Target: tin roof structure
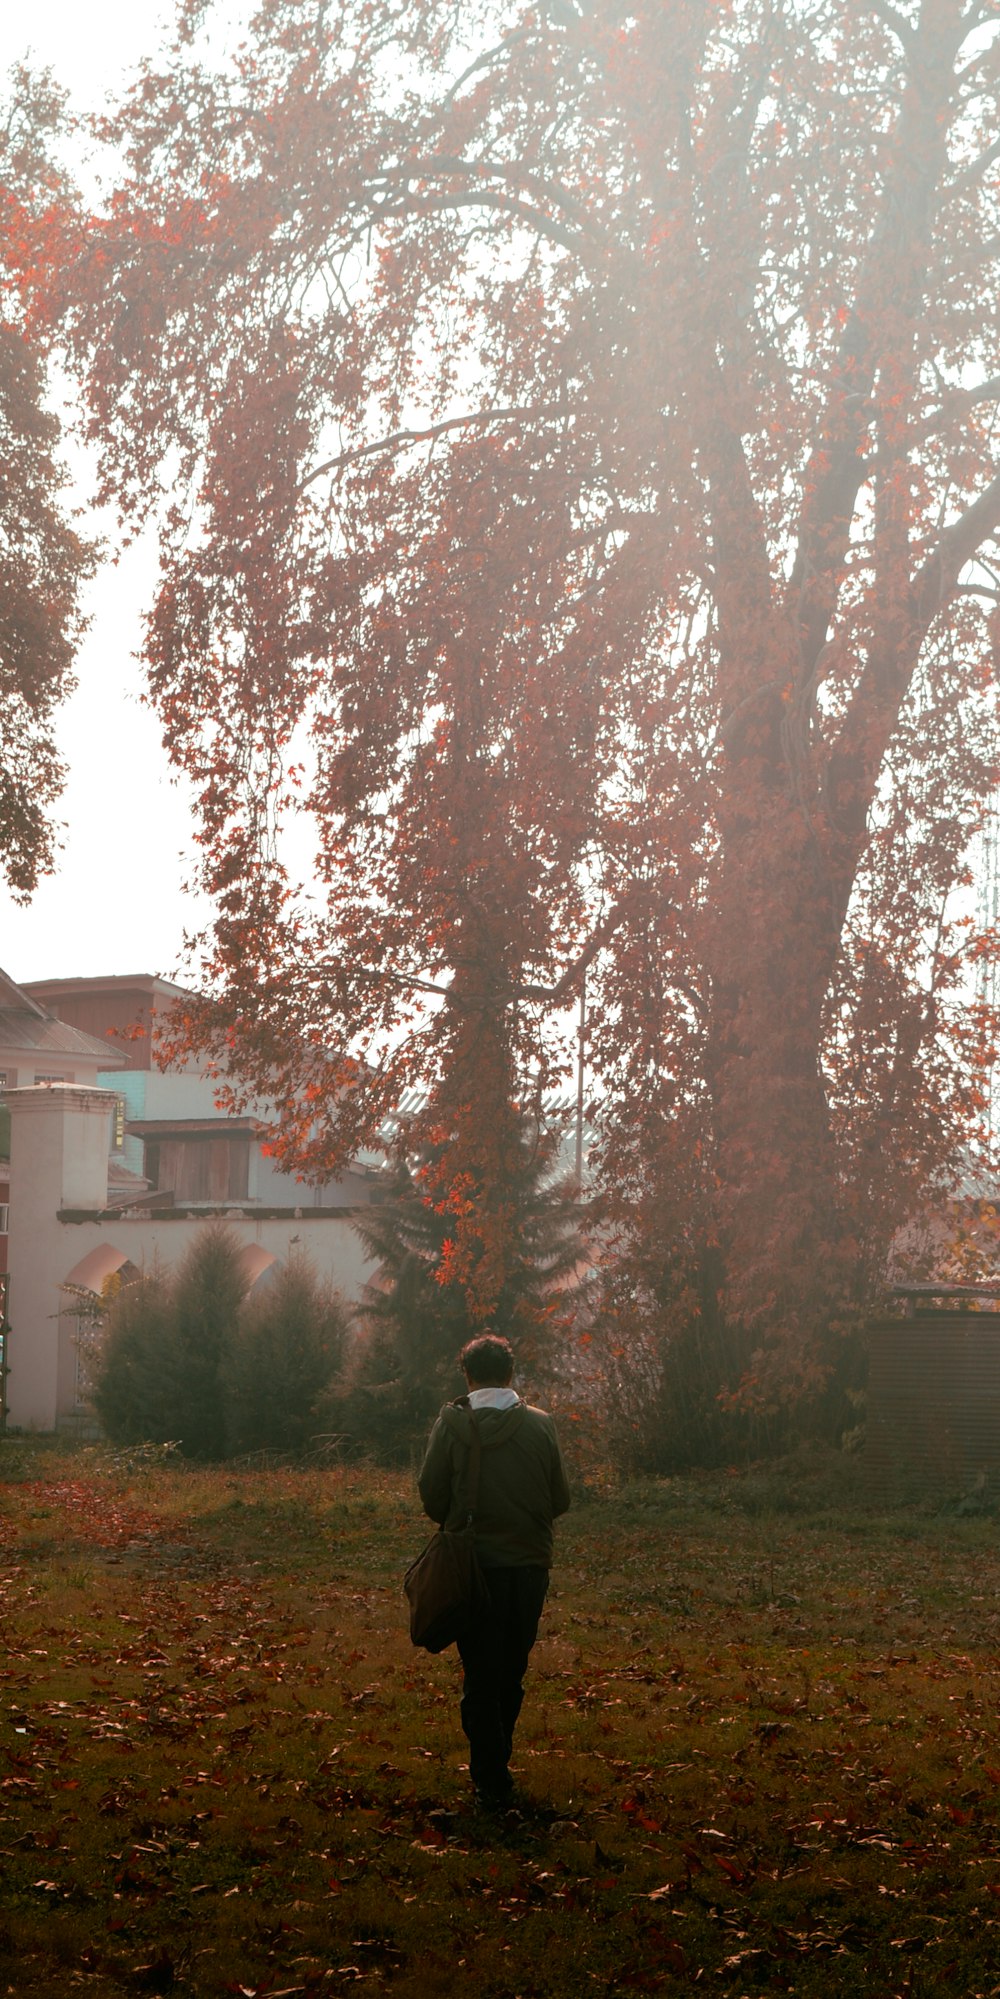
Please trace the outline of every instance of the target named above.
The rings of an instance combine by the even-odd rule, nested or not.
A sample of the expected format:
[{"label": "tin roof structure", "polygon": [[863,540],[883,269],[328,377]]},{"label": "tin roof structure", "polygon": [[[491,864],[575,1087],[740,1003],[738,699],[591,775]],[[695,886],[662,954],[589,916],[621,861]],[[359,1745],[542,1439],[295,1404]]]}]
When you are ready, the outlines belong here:
[{"label": "tin roof structure", "polygon": [[103,1041],[59,1019],[0,970],[0,1047],[14,1051],[21,1050],[48,1058],[78,1058],[93,1062],[102,1070],[112,1070],[120,1066],[120,1057]]}]

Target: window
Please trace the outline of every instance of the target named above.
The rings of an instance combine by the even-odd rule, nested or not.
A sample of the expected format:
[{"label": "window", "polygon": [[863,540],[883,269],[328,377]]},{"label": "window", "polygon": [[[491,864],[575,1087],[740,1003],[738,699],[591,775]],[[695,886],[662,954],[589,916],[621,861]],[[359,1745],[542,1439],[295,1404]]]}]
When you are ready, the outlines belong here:
[{"label": "window", "polygon": [[126,1103],[124,1096],[119,1094],[116,1098],[115,1106],[112,1115],[112,1152],[119,1153],[123,1151],[125,1142]]},{"label": "window", "polygon": [[198,1136],[184,1135],[147,1143],[145,1151],[145,1173],[157,1191],[173,1190],[177,1202],[221,1204],[246,1201],[248,1197],[250,1142],[245,1132],[219,1137],[206,1133]]},{"label": "window", "polygon": [[8,1204],[0,1203],[0,1235],[4,1235],[8,1234],[9,1228],[9,1208]]},{"label": "window", "polygon": [[34,1078],[35,1084],[60,1083],[70,1080],[62,1073],[36,1073]]}]

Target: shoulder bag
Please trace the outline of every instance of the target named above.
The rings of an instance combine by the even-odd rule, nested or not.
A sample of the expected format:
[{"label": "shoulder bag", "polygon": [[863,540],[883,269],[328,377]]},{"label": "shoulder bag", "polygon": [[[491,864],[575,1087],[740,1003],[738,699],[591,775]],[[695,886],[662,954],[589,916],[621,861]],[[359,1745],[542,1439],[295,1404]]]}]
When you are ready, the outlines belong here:
[{"label": "shoulder bag", "polygon": [[441,1527],[405,1573],[403,1587],[408,1603],[411,1643],[436,1655],[468,1632],[477,1613],[489,1605],[490,1597],[475,1548],[474,1516],[478,1495],[481,1448],[479,1428],[472,1416],[473,1440],[469,1455],[467,1479],[467,1520],[462,1528],[451,1530]]}]

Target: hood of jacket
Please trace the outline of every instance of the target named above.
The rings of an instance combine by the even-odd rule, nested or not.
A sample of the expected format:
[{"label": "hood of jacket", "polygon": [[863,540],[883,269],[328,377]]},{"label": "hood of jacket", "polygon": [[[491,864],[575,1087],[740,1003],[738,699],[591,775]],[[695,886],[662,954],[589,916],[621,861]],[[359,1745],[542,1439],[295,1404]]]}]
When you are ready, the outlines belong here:
[{"label": "hood of jacket", "polygon": [[447,1428],[466,1449],[473,1443],[473,1422],[479,1433],[481,1448],[484,1453],[505,1444],[521,1425],[527,1412],[527,1406],[521,1399],[505,1410],[486,1408],[473,1412],[465,1401],[446,1405],[441,1414]]}]

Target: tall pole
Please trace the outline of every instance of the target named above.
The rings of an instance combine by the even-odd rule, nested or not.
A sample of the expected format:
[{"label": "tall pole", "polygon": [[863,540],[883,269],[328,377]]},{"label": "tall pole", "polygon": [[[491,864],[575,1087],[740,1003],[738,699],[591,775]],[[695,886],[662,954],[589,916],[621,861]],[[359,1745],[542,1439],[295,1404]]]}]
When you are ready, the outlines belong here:
[{"label": "tall pole", "polygon": [[8,1348],[11,1329],[7,1315],[7,1273],[0,1277],[0,1436],[5,1436],[7,1432],[7,1377],[9,1370]]},{"label": "tall pole", "polygon": [[[980,930],[996,930],[1000,924],[1000,792],[990,800],[985,817],[977,887],[977,919]],[[976,977],[977,996],[983,1006],[995,1014],[1000,1003],[1000,974],[996,958],[991,953],[979,959]],[[986,1128],[989,1141],[993,1142],[996,1123],[1000,1114],[1000,1093],[997,1086],[997,1064],[993,1063],[986,1080]]]},{"label": "tall pole", "polygon": [[579,1010],[578,1037],[575,1174],[578,1189],[582,1186],[583,1172],[584,1085],[584,1072],[587,1018],[586,1001],[586,970],[584,969],[581,985]]}]

